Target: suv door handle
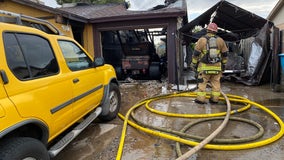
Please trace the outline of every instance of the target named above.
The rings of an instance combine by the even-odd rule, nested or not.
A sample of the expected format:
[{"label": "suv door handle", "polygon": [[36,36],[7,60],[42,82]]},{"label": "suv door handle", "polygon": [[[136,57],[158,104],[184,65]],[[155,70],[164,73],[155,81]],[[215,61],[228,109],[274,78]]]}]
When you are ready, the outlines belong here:
[{"label": "suv door handle", "polygon": [[78,77],[77,79],[76,77],[74,80],[73,78],[73,83],[78,83],[79,81]]}]

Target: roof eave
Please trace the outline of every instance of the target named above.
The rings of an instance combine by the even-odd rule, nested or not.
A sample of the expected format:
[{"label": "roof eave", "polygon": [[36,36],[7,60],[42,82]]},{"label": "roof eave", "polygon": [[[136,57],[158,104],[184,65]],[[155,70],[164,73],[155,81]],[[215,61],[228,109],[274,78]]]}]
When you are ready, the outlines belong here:
[{"label": "roof eave", "polygon": [[143,15],[134,14],[136,15],[127,15],[115,16],[107,17],[97,18],[89,19],[89,23],[97,23],[119,21],[125,21],[136,20],[147,19],[152,18],[150,19],[163,18],[174,18],[184,16],[186,16],[186,12],[185,11],[181,11],[179,12],[161,13]]},{"label": "roof eave", "polygon": [[81,22],[86,23],[89,21],[84,17],[83,17],[67,12],[54,8],[41,4],[33,2],[29,0],[10,0],[19,4],[21,4],[27,6],[29,6],[40,10],[45,11],[52,14],[59,15],[64,16],[62,17],[68,18],[72,20],[78,21]]},{"label": "roof eave", "polygon": [[284,4],[284,0],[279,0],[278,2],[272,10],[267,17],[268,20],[272,20],[274,17],[275,19],[275,17],[280,10]]},{"label": "roof eave", "polygon": [[63,11],[59,14],[62,16],[71,20],[72,20],[84,23],[88,23],[89,22],[87,18],[80,16],[78,16],[78,15]]},{"label": "roof eave", "polygon": [[42,4],[33,2],[29,0],[10,0],[12,1],[23,5],[28,6],[41,10],[51,13],[59,13],[59,10],[56,9]]}]

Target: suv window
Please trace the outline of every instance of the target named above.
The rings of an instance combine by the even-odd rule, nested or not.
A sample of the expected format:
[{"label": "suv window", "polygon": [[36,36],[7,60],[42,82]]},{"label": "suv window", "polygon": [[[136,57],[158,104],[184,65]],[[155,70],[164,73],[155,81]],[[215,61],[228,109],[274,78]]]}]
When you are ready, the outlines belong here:
[{"label": "suv window", "polygon": [[70,41],[60,40],[58,42],[64,57],[67,64],[70,70],[74,71],[86,69],[92,67],[92,61],[82,49],[74,43]]},{"label": "suv window", "polygon": [[4,33],[3,37],[4,39],[4,44],[6,57],[9,68],[11,69],[13,73],[18,79],[23,80],[31,79],[49,76],[58,73],[59,69],[58,64],[56,60],[51,47],[48,41],[42,37],[36,35],[19,33]]}]

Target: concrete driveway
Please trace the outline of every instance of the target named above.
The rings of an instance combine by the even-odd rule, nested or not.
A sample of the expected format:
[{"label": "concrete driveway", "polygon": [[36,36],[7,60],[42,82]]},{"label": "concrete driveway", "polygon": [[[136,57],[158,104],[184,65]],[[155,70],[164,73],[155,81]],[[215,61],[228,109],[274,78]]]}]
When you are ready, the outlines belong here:
[{"label": "concrete driveway", "polygon": [[[123,122],[118,116],[116,119],[108,123],[94,122],[78,137],[65,149],[56,157],[52,160],[112,160],[116,159]],[[173,160],[177,158],[176,147],[176,141],[170,140],[145,133],[128,125],[121,160]],[[276,160],[280,160],[284,159],[284,139],[281,138],[272,143],[249,149],[224,150],[214,149],[202,149],[189,158],[191,160],[265,160],[271,159]],[[264,106],[280,117],[284,121],[284,92],[273,92],[269,84],[260,86],[246,86],[239,84],[224,82],[222,84],[222,91],[227,94],[237,95],[248,99]],[[167,93],[173,93],[177,91],[171,90],[172,86],[168,86],[166,82],[147,81],[143,82],[132,81],[132,83],[122,83],[120,87],[122,95],[122,106],[120,112],[123,116],[135,104],[140,100],[161,94],[164,87],[168,88]],[[166,112],[190,114],[208,114],[226,112],[226,106],[224,103],[214,104],[209,103],[204,105],[195,104],[192,97],[175,97],[173,98],[160,99],[151,103],[151,107],[157,110]],[[264,130],[263,135],[255,140],[241,143],[244,146],[254,144],[274,137],[279,131],[280,126],[272,116],[258,107],[252,106],[250,109],[230,116],[239,117],[254,121],[262,126]],[[173,130],[180,131],[187,123],[193,123],[201,118],[177,118],[160,115],[150,112],[143,106],[135,110],[135,116],[138,120],[151,126],[162,127]],[[221,139],[240,139],[256,135],[260,130],[253,125],[239,121],[230,121],[227,125],[216,138]],[[205,137],[211,133],[221,124],[222,120],[209,120],[211,121],[202,122],[195,125],[188,129],[185,133]],[[181,152],[185,153],[193,147],[181,143]],[[232,109],[236,110],[245,106],[242,104],[232,103]]]}]

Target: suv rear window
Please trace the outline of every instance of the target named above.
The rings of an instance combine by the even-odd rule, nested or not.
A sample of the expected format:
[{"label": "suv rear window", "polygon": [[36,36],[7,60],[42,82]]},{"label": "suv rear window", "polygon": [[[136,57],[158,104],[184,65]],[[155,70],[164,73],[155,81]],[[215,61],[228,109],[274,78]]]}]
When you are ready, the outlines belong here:
[{"label": "suv rear window", "polygon": [[58,64],[53,53],[53,51],[48,41],[44,38],[36,35],[19,33],[12,33],[8,32],[3,34],[4,42],[5,52],[8,65],[11,70],[16,77],[21,80],[33,79],[43,77],[49,76],[58,73],[59,69]]}]

